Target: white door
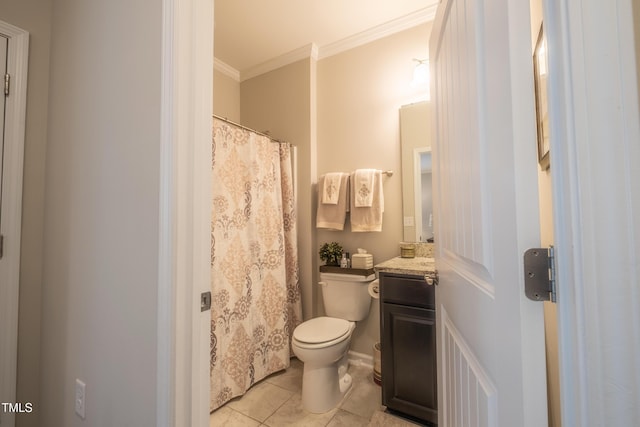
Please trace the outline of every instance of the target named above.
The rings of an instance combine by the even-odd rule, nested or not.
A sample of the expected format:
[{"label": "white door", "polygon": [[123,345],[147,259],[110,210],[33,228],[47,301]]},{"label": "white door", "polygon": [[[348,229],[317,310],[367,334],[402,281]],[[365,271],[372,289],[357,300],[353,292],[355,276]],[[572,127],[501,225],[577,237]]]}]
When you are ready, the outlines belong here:
[{"label": "white door", "polygon": [[[0,258],[0,402],[4,404],[14,404],[13,408],[0,408],[0,426],[5,427],[13,426],[15,418],[18,318],[18,298],[21,228],[23,163],[26,103],[27,60],[28,56],[28,33],[18,28],[0,21],[0,74],[3,83],[0,93],[0,170],[0,247],[2,252]],[[11,78],[8,91],[5,91],[5,74],[9,74]]]},{"label": "white door", "polygon": [[438,10],[430,44],[431,71],[434,81],[431,92],[435,110],[434,122],[435,142],[433,149],[436,261],[440,280],[437,289],[439,420],[440,426],[547,426],[544,338],[542,304],[530,301],[524,296],[522,258],[524,251],[539,244],[537,173],[529,12],[528,3],[505,0],[443,0]]}]

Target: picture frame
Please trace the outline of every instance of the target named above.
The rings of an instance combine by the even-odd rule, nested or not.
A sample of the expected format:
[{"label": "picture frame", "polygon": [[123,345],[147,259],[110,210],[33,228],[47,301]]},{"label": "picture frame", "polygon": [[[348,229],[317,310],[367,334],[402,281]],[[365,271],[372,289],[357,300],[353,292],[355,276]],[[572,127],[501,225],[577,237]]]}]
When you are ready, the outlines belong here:
[{"label": "picture frame", "polygon": [[548,66],[547,41],[544,32],[543,24],[541,24],[533,55],[535,93],[537,136],[537,142],[538,162],[542,170],[547,170],[550,166],[549,152],[550,148],[548,97],[547,81],[548,79]]}]

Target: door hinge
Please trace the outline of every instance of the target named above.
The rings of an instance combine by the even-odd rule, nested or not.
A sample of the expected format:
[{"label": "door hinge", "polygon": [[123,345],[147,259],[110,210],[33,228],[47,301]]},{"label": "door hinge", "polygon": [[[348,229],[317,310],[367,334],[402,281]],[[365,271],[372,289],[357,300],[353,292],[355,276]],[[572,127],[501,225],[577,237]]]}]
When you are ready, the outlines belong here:
[{"label": "door hinge", "polygon": [[0,260],[3,256],[3,244],[4,236],[2,235],[0,235]]},{"label": "door hinge", "polygon": [[556,302],[556,282],[554,249],[552,245],[548,248],[532,248],[527,250],[524,254],[524,265],[525,295],[530,299],[536,301],[547,301]]},{"label": "door hinge", "polygon": [[10,90],[10,74],[8,73],[6,73],[4,77],[4,92],[5,96],[9,96]]}]

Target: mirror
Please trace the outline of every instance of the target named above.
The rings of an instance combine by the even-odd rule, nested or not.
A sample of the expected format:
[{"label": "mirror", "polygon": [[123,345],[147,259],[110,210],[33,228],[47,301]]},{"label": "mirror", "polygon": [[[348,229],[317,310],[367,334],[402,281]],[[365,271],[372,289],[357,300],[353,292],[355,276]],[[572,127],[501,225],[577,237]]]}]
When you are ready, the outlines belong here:
[{"label": "mirror", "polygon": [[403,239],[408,242],[433,242],[433,220],[431,142],[431,126],[430,105],[427,101],[401,106],[400,111],[400,132],[402,164],[403,218]]}]

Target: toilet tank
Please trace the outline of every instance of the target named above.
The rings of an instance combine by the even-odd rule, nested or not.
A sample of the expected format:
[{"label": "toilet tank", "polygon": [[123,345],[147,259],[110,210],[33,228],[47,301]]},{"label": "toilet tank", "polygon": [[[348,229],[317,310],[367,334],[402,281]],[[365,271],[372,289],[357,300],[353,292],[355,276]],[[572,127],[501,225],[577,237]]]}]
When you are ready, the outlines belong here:
[{"label": "toilet tank", "polygon": [[368,291],[368,286],[375,278],[375,273],[367,276],[361,275],[334,273],[320,273],[320,283],[325,310],[327,316],[339,318],[351,321],[359,321],[365,319],[368,315],[371,302],[371,297]]}]

